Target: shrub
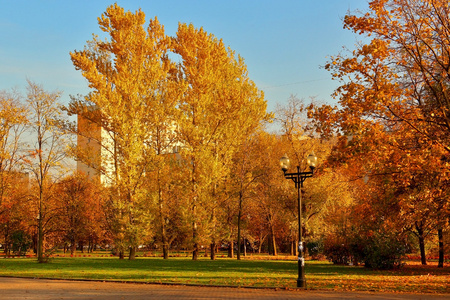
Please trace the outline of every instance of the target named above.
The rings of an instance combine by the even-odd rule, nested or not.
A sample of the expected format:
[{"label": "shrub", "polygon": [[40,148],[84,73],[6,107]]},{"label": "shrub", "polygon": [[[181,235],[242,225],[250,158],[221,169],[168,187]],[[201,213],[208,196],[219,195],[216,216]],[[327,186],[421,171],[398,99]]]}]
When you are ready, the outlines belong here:
[{"label": "shrub", "polygon": [[31,239],[29,235],[23,231],[14,231],[11,238],[12,242],[12,249],[15,254],[20,255],[26,253],[29,248],[30,248],[32,243]]},{"label": "shrub", "polygon": [[369,232],[353,237],[350,243],[350,250],[355,259],[364,263],[365,267],[376,269],[391,269],[401,267],[403,264],[403,259],[407,249],[405,241],[401,235],[395,232],[390,232],[379,231],[375,232]]},{"label": "shrub", "polygon": [[365,267],[376,269],[391,269],[403,266],[403,259],[407,249],[405,241],[401,235],[394,232],[391,233],[382,231],[373,232],[373,231],[355,233],[346,239],[335,237],[326,239],[324,245],[324,253],[329,260],[336,264],[348,264],[352,261],[356,266],[359,262],[363,262]]},{"label": "shrub", "polygon": [[327,259],[335,264],[348,264],[350,260],[350,251],[348,247],[346,242],[342,239],[338,237],[334,236],[330,236],[325,239],[323,252]]},{"label": "shrub", "polygon": [[320,257],[324,250],[324,246],[322,241],[320,240],[316,241],[310,242],[309,241],[306,245],[308,252],[308,253],[312,258],[313,259],[317,260]]}]

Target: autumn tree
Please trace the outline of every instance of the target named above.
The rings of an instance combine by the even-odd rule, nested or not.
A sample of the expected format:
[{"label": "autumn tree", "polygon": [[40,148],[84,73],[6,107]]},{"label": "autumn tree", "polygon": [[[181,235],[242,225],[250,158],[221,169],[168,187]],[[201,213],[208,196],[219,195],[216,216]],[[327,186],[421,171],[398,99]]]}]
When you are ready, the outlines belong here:
[{"label": "autumn tree", "polygon": [[56,189],[59,199],[57,208],[60,212],[57,217],[57,221],[62,229],[62,234],[64,239],[69,245],[71,254],[75,253],[78,244],[82,251],[86,241],[89,245],[89,249],[92,250],[95,243],[98,243],[101,238],[106,235],[104,221],[105,215],[103,211],[102,188],[88,178],[85,174],[76,173],[64,178],[57,183]]},{"label": "autumn tree", "polygon": [[21,138],[25,131],[27,119],[27,111],[22,99],[21,95],[15,92],[0,91],[0,192],[0,222],[5,230],[3,232],[4,237],[5,251],[8,251],[9,240],[10,232],[15,228],[10,224],[12,215],[15,215],[15,210],[20,201],[25,202],[28,191],[27,185],[22,186],[19,182],[26,180],[28,174],[24,173],[21,167],[20,160],[24,146]]},{"label": "autumn tree", "polygon": [[425,1],[409,0],[397,0],[393,1],[374,1],[370,3],[371,12],[362,16],[350,15],[345,18],[345,26],[350,29],[360,34],[370,35],[374,37],[370,45],[367,45],[365,57],[371,56],[377,60],[377,68],[384,64],[384,69],[381,73],[387,74],[372,82],[378,85],[385,79],[387,84],[395,84],[397,94],[390,94],[384,89],[379,89],[385,93],[380,95],[378,91],[379,101],[390,101],[394,103],[384,102],[395,119],[406,123],[433,143],[437,143],[447,151],[450,151],[448,144],[448,132],[450,128],[450,121],[448,113],[450,107],[449,94],[449,74],[448,64],[450,57],[447,46],[449,42],[449,26],[450,22],[448,1],[442,0],[429,0]]},{"label": "autumn tree", "polygon": [[291,190],[290,182],[284,179],[283,173],[279,167],[279,158],[283,155],[286,145],[281,137],[272,133],[262,132],[256,138],[255,153],[252,155],[257,155],[257,162],[254,169],[244,183],[254,177],[251,190],[246,192],[242,210],[242,218],[247,221],[247,226],[249,230],[258,242],[260,249],[267,242],[269,253],[273,255],[277,255],[280,243],[284,237],[289,225],[296,217],[296,215],[292,215],[287,211],[286,191]]},{"label": "autumn tree", "polygon": [[[227,175],[227,167],[233,154],[245,135],[251,133],[266,116],[266,104],[261,93],[249,78],[243,60],[213,36],[190,25],[180,24],[175,38],[167,37],[157,19],[150,20],[148,28],[144,29],[145,15],[141,10],[134,13],[126,12],[116,4],[109,7],[99,20],[100,29],[110,37],[104,42],[95,36],[84,50],[71,53],[72,62],[88,81],[92,91],[88,96],[73,100],[68,108],[69,113],[77,114],[103,130],[108,136],[108,142],[101,138],[100,145],[108,153],[109,161],[101,164],[89,164],[110,177],[111,187],[115,195],[110,202],[117,217],[116,225],[117,243],[121,251],[129,246],[131,259],[136,246],[154,214],[145,213],[149,199],[155,199],[160,208],[158,220],[163,241],[165,229],[163,213],[168,200],[164,191],[171,183],[170,177],[163,174],[172,167],[165,157],[176,146],[181,146],[180,157],[190,165],[191,189],[186,199],[191,199],[192,225],[194,244],[198,246],[197,221],[201,210],[209,211],[211,219],[200,227],[215,245],[214,229],[217,225],[216,216],[220,182]],[[155,175],[156,184],[147,184],[153,190],[145,190],[143,177],[149,174]],[[75,152],[78,159],[89,163],[89,158],[79,150]],[[178,56],[180,60],[177,66],[170,58]],[[199,250],[194,246],[194,257]]]},{"label": "autumn tree", "polygon": [[352,113],[359,120],[358,114],[364,114],[375,119],[384,118],[393,122],[403,122],[432,142],[438,144],[449,152],[447,133],[449,129],[448,110],[448,71],[447,64],[449,57],[447,50],[449,21],[447,1],[439,0],[418,1],[414,0],[377,0],[370,2],[370,11],[366,14],[346,16],[344,22],[345,27],[357,33],[372,38],[370,42],[357,48],[350,57],[342,56],[334,57],[332,62],[326,65],[336,79],[341,80],[344,84],[336,90],[336,95],[341,95],[341,102],[346,105],[348,115],[346,119],[351,119]]},{"label": "autumn tree", "polygon": [[[370,2],[370,11],[364,14],[350,14],[344,18],[344,27],[371,38],[370,43],[360,45],[349,56],[341,55],[335,57],[325,67],[332,72],[333,77],[343,83],[334,93],[339,99],[340,107],[323,106],[316,110],[314,114],[322,134],[329,135],[335,130],[344,135],[341,139],[340,146],[346,156],[364,160],[364,168],[367,176],[386,175],[405,205],[416,203],[438,203],[439,211],[433,221],[441,227],[448,227],[444,211],[448,201],[447,194],[443,191],[448,183],[449,165],[448,160],[449,150],[448,137],[449,125],[448,112],[449,108],[448,95],[449,80],[447,67],[449,59],[448,46],[449,10],[447,1],[382,0]],[[424,183],[434,179],[432,173],[439,174],[439,180],[433,184],[432,192]],[[414,213],[415,218],[421,219],[419,212],[428,211],[418,208],[423,206],[414,204],[417,209]],[[398,220],[412,220],[405,215]]]},{"label": "autumn tree", "polygon": [[[183,149],[182,154],[186,160],[190,161],[190,205],[192,222],[193,244],[193,259],[198,259],[199,231],[210,232],[211,240],[211,249],[216,248],[217,238],[215,231],[218,225],[217,217],[220,204],[220,190],[227,175],[232,158],[237,148],[254,129],[258,127],[261,121],[267,118],[266,107],[262,92],[258,90],[253,82],[249,79],[244,61],[240,56],[236,57],[235,52],[225,46],[223,41],[206,32],[202,28],[197,29],[192,25],[180,24],[174,42],[174,52],[181,57],[179,77],[184,85],[185,89],[178,105],[181,115],[178,124],[178,130]],[[200,220],[204,220],[207,214],[210,220],[202,225]],[[214,259],[214,251],[210,252]]]},{"label": "autumn tree", "polygon": [[107,133],[108,138],[101,141],[101,146],[108,154],[108,160],[96,168],[110,178],[112,195],[110,202],[115,212],[116,237],[116,245],[121,253],[129,247],[130,259],[134,259],[136,247],[150,227],[149,218],[142,178],[158,153],[154,145],[155,139],[165,139],[160,135],[170,131],[171,121],[165,118],[173,105],[173,94],[177,92],[176,88],[167,86],[175,65],[167,58],[170,41],[165,35],[163,28],[156,18],[151,20],[147,29],[144,28],[145,15],[140,9],[134,13],[125,11],[116,4],[107,8],[106,12],[98,19],[100,29],[109,36],[110,40],[103,41],[96,37],[81,51],[72,52],[71,57],[76,69],[80,70],[89,83],[92,92],[86,97],[73,100],[67,110],[72,114],[77,114],[95,124]]},{"label": "autumn tree", "polygon": [[243,221],[247,219],[248,213],[250,211],[251,203],[249,203],[254,196],[258,178],[262,175],[260,165],[260,155],[265,149],[261,147],[262,143],[260,142],[261,136],[264,136],[263,130],[259,130],[253,134],[248,136],[234,155],[231,166],[229,179],[227,181],[227,192],[228,198],[222,207],[224,212],[227,236],[226,238],[229,242],[229,256],[234,257],[234,242],[236,239],[238,245],[237,252],[237,259],[241,260],[241,249],[243,226]]},{"label": "autumn tree", "polygon": [[[170,245],[174,238],[174,225],[177,224],[175,215],[179,211],[175,208],[180,206],[179,201],[184,198],[179,194],[184,190],[181,183],[184,174],[181,162],[181,157],[179,153],[181,145],[176,130],[180,113],[177,107],[178,94],[180,90],[178,82],[173,78],[164,83],[165,85],[161,91],[162,96],[155,100],[159,101],[153,107],[152,117],[153,121],[151,127],[146,128],[152,138],[146,141],[146,146],[153,151],[154,155],[153,159],[147,162],[147,175],[145,180],[146,190],[153,205],[157,207],[154,211],[155,220],[158,225],[155,234],[160,239],[162,246],[164,259],[168,259]],[[169,71],[173,72],[175,68]]]},{"label": "autumn tree", "polygon": [[295,161],[294,162],[298,165],[303,162],[309,153],[320,150],[320,148],[316,146],[318,140],[313,140],[313,132],[307,127],[308,123],[307,112],[307,106],[303,100],[291,95],[288,102],[285,106],[278,105],[276,113],[276,120],[280,127],[280,133],[286,140],[289,149],[285,149],[290,153],[290,159]]},{"label": "autumn tree", "polygon": [[54,184],[60,174],[65,171],[64,159],[66,158],[66,151],[65,147],[67,143],[66,134],[60,130],[61,111],[58,101],[60,97],[60,92],[46,92],[41,86],[29,81],[28,86],[27,103],[29,108],[30,114],[28,118],[28,127],[31,137],[28,145],[29,153],[23,158],[24,168],[32,174],[32,182],[36,187],[33,197],[35,200],[38,223],[38,262],[46,262],[44,242],[46,234],[54,230],[50,225],[54,212],[51,206],[54,196],[53,192]]},{"label": "autumn tree", "polygon": [[[276,119],[280,127],[280,134],[282,138],[285,152],[293,163],[293,166],[299,166],[301,171],[306,171],[306,159],[309,154],[313,153],[318,157],[319,167],[320,172],[316,172],[313,177],[304,182],[305,188],[301,190],[302,194],[302,206],[301,208],[303,216],[302,225],[304,235],[308,240],[312,240],[314,233],[310,228],[317,228],[314,226],[309,226],[308,223],[314,223],[315,219],[322,219],[328,202],[337,199],[324,191],[321,193],[319,187],[328,186],[329,182],[328,176],[332,176],[332,172],[322,170],[322,165],[325,160],[330,154],[332,147],[335,142],[334,139],[325,140],[316,135],[309,125],[308,110],[308,105],[305,101],[294,96],[291,96],[287,104],[283,106],[279,105],[276,112]],[[297,196],[291,185],[291,189],[286,191],[286,202],[291,216],[297,217],[298,211]],[[294,246],[297,239],[296,235],[298,230],[298,220],[292,220],[290,226],[291,236],[291,245]],[[315,103],[315,99],[310,99],[311,103]],[[320,239],[317,234],[315,239]]]},{"label": "autumn tree", "polygon": [[316,247],[309,255],[323,254],[324,246],[333,246],[342,245],[351,234],[352,222],[351,223],[352,212],[355,205],[356,199],[366,199],[361,196],[365,190],[361,180],[357,181],[352,177],[348,176],[352,173],[347,170],[328,166],[325,164],[322,168],[320,176],[312,178],[308,187],[308,193],[305,198],[306,217],[305,224],[305,229],[310,247],[307,247],[309,251]]},{"label": "autumn tree", "polygon": [[27,121],[27,110],[23,103],[21,103],[21,97],[20,95],[4,91],[0,91],[0,117],[1,121],[0,128],[0,199],[7,194],[7,189],[12,185],[8,183],[9,175],[14,175],[14,173],[20,171],[20,167],[19,163],[20,159],[20,151],[23,151],[23,142],[21,139],[25,130],[25,126]]},{"label": "autumn tree", "polygon": [[1,208],[0,221],[1,225],[0,230],[4,252],[8,255],[13,251],[22,256],[32,244],[32,239],[35,235],[36,231],[36,220],[29,217],[35,215],[34,207],[31,206],[29,201],[30,191],[30,181],[28,173],[15,171],[8,174],[7,182],[9,186],[4,191]]},{"label": "autumn tree", "polygon": [[183,212],[186,209],[184,193],[186,192],[185,180],[186,172],[184,164],[179,153],[166,153],[158,156],[155,165],[155,169],[144,178],[152,213],[155,217],[155,223],[157,223],[154,234],[154,239],[155,243],[160,245],[163,251],[163,258],[168,260],[170,250],[174,242],[179,246],[184,245],[189,225],[185,223],[186,218]]}]

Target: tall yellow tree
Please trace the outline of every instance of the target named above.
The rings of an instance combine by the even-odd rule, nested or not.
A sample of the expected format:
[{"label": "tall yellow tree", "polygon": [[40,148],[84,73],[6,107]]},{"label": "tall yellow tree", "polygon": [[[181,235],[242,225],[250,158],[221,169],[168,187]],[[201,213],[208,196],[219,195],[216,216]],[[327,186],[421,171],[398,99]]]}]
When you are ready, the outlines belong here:
[{"label": "tall yellow tree", "polygon": [[[198,29],[191,24],[179,24],[177,34],[174,40],[174,50],[181,58],[179,77],[184,84],[185,90],[178,106],[181,112],[178,125],[180,140],[184,147],[183,154],[186,160],[190,161],[190,177],[191,195],[189,195],[193,236],[193,259],[198,258],[199,230],[210,236],[212,249],[216,247],[216,238],[217,218],[220,201],[220,195],[221,184],[226,177],[233,155],[246,137],[258,127],[264,119],[269,117],[266,112],[266,103],[262,93],[248,77],[246,67],[242,58],[224,45],[223,41],[206,32],[202,28]],[[214,260],[214,253],[213,249],[211,253]],[[200,220],[208,220],[201,224]]]},{"label": "tall yellow tree", "polygon": [[[261,93],[249,78],[242,58],[236,58],[234,52],[224,46],[223,42],[191,25],[180,24],[176,38],[167,37],[157,19],[150,20],[148,28],[144,30],[145,16],[141,10],[134,13],[126,12],[116,4],[109,7],[99,20],[100,29],[109,35],[110,40],[102,41],[95,37],[84,50],[71,53],[72,61],[88,81],[93,92],[81,99],[74,99],[67,110],[71,113],[76,114],[95,124],[108,134],[109,143],[101,139],[100,144],[109,155],[109,166],[95,166],[109,177],[116,194],[114,204],[117,217],[117,245],[122,245],[122,252],[128,245],[133,253],[144,227],[145,195],[157,195],[151,198],[161,207],[165,205],[164,190],[171,180],[164,168],[170,168],[170,159],[162,158],[176,146],[182,146],[180,155],[190,162],[191,178],[191,194],[188,198],[191,206],[194,242],[197,236],[197,210],[210,209],[212,217],[210,221],[214,224],[217,203],[205,199],[215,199],[220,181],[226,174],[226,167],[243,136],[255,129],[266,116],[266,104]],[[154,190],[146,194],[142,177],[146,174],[156,174],[157,184],[149,184]],[[181,60],[178,66],[170,59],[170,52],[180,56]],[[78,158],[89,163],[88,159],[78,150]],[[162,234],[165,226],[161,218],[163,207],[159,212]],[[194,246],[194,257],[199,250]],[[206,230],[215,227],[200,226]]]},{"label": "tall yellow tree", "polygon": [[[112,190],[111,201],[116,215],[116,245],[121,253],[128,248],[130,249],[130,260],[134,258],[136,246],[150,227],[142,178],[157,152],[151,141],[160,134],[163,125],[168,126],[172,125],[168,119],[163,119],[172,104],[172,94],[177,92],[175,88],[167,88],[175,66],[168,58],[170,40],[165,36],[163,27],[156,18],[149,21],[148,29],[145,29],[145,14],[140,10],[132,13],[114,4],[107,8],[106,12],[98,19],[100,29],[109,36],[109,40],[103,41],[95,36],[82,51],[75,51],[71,53],[72,62],[88,81],[92,92],[84,98],[72,101],[68,109],[70,113],[79,115],[102,128],[108,135],[108,140],[102,139],[101,145],[105,152],[109,152],[108,161],[96,167],[110,178]],[[165,111],[160,109],[165,106]]]}]

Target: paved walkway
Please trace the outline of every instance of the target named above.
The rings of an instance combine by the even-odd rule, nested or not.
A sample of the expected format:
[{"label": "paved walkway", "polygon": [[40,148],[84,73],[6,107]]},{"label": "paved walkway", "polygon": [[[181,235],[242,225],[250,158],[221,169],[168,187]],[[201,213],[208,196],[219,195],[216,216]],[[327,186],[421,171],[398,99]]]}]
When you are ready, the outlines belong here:
[{"label": "paved walkway", "polygon": [[37,299],[42,300],[65,299],[90,299],[101,300],[132,299],[161,299],[165,300],[176,299],[257,299],[261,300],[276,299],[365,299],[410,299],[414,300],[423,299],[450,299],[450,295],[431,295],[371,293],[353,292],[352,293],[315,291],[258,289],[240,288],[202,287],[167,285],[139,284],[84,281],[77,281],[34,279],[10,278],[0,277],[0,300],[25,300]]}]

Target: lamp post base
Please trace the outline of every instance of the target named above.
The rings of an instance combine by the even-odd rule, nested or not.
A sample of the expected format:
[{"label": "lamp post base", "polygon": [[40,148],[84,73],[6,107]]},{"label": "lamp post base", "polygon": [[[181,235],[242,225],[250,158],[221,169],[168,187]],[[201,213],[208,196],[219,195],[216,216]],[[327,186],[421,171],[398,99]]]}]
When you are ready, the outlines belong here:
[{"label": "lamp post base", "polygon": [[298,288],[302,288],[306,289],[306,280],[304,279],[298,278],[297,281],[297,286]]},{"label": "lamp post base", "polygon": [[298,270],[297,287],[300,288],[305,288],[306,290],[306,280],[304,271],[304,267],[303,248],[303,243],[299,243],[299,249],[298,266]]}]

